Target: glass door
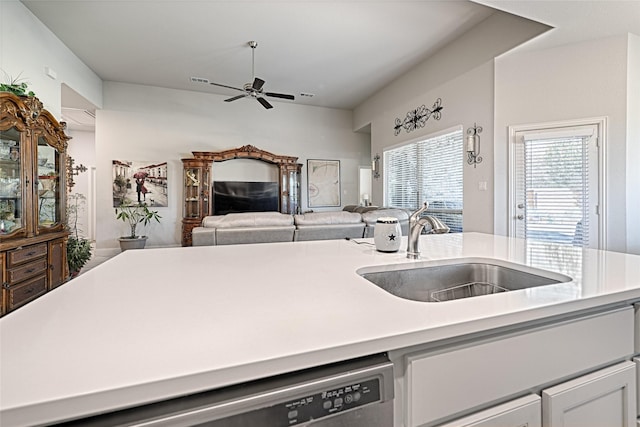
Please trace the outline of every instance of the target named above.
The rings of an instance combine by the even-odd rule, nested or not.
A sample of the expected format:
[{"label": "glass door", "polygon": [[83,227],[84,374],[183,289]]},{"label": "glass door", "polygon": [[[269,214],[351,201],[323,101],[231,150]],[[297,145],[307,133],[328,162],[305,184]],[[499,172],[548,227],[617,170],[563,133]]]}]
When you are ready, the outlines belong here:
[{"label": "glass door", "polygon": [[23,173],[22,165],[23,161],[21,156],[23,145],[21,141],[21,133],[14,127],[0,131],[0,236],[13,235],[25,232],[26,221],[24,217],[24,196],[21,181]]},{"label": "glass door", "polygon": [[61,206],[60,199],[61,191],[64,191],[60,184],[60,178],[61,164],[59,152],[47,143],[43,137],[39,137],[37,145],[37,155],[36,159],[37,165],[37,214],[38,228],[51,228],[61,222]]},{"label": "glass door", "polygon": [[185,197],[184,210],[183,214],[184,218],[198,218],[201,216],[200,207],[200,195],[202,180],[201,171],[203,170],[199,167],[184,167],[184,193]]}]

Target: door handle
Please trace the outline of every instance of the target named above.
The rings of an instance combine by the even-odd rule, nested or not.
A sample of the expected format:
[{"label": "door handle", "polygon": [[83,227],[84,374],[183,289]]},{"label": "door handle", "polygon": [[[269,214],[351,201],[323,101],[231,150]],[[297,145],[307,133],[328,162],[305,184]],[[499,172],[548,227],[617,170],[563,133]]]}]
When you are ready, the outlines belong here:
[{"label": "door handle", "polygon": [[518,214],[516,218],[519,220],[523,220],[524,219],[524,215],[520,214],[519,216]]}]

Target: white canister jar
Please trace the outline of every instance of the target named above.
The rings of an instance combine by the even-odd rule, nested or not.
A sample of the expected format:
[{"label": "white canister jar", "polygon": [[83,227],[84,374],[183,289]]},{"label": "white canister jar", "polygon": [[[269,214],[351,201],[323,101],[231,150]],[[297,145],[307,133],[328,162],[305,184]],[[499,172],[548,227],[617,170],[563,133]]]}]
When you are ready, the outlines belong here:
[{"label": "white canister jar", "polygon": [[395,252],[399,250],[402,236],[402,231],[398,219],[393,217],[382,217],[377,219],[374,231],[374,241],[377,250],[381,252]]}]

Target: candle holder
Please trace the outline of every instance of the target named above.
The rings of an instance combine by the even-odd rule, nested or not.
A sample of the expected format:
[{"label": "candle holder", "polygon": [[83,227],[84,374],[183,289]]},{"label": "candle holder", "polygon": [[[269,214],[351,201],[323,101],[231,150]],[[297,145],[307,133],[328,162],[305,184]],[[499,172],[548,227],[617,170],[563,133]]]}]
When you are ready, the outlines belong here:
[{"label": "candle holder", "polygon": [[474,166],[474,169],[477,164],[482,162],[482,158],[480,155],[480,139],[479,134],[483,131],[482,127],[478,126],[474,123],[473,127],[467,129],[467,133],[465,150],[467,153],[467,163]]}]

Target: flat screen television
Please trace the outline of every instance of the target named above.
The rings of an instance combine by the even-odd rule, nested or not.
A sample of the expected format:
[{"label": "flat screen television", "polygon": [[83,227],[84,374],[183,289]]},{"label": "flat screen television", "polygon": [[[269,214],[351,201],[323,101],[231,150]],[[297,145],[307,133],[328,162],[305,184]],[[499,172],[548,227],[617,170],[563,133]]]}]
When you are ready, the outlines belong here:
[{"label": "flat screen television", "polygon": [[277,182],[253,182],[231,181],[215,181],[213,185],[214,193],[214,215],[223,215],[228,213],[247,212],[274,211],[279,211],[278,200],[279,202],[279,186]]}]

